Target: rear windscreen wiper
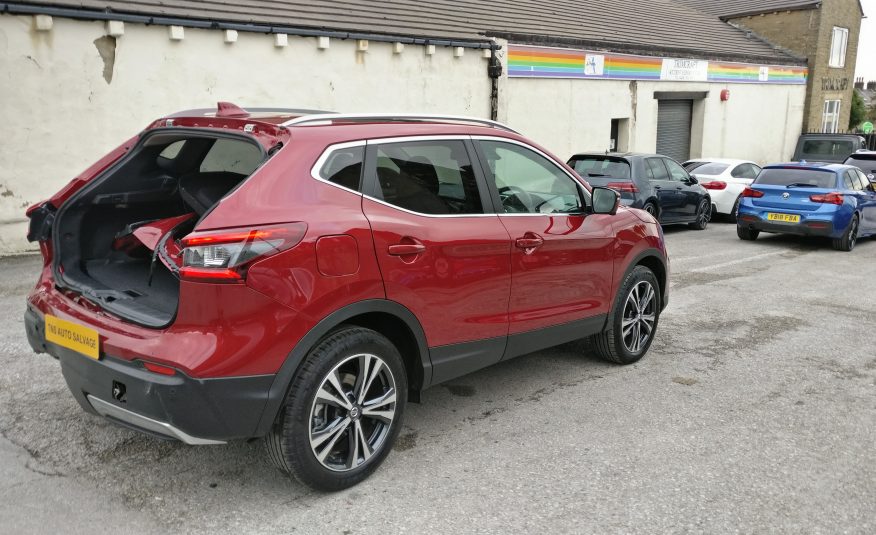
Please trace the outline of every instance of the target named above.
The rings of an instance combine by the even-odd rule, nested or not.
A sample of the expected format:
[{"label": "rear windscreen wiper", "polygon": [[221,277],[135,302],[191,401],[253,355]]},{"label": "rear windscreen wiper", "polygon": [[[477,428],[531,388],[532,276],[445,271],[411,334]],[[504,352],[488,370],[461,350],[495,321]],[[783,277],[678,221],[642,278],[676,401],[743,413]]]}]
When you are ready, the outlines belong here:
[{"label": "rear windscreen wiper", "polygon": [[817,187],[812,184],[806,183],[790,183],[792,184],[788,184],[784,187],[788,188],[805,187]]}]

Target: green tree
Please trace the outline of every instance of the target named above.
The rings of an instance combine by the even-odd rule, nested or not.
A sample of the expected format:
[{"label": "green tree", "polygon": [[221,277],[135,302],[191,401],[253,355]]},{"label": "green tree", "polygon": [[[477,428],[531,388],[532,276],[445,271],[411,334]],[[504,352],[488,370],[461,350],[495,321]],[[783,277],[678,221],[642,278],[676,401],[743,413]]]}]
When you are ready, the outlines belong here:
[{"label": "green tree", "polygon": [[852,99],[850,111],[849,129],[854,130],[866,119],[868,111],[862,98],[856,90],[853,90],[852,95]]}]

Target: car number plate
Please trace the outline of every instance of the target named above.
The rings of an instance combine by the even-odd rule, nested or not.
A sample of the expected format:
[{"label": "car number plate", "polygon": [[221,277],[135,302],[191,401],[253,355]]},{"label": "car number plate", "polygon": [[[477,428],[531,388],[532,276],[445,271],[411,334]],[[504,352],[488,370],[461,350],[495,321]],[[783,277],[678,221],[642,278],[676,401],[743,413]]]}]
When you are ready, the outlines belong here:
[{"label": "car number plate", "polygon": [[776,221],[792,223],[800,223],[800,216],[792,214],[772,213],[768,213],[766,218],[770,221]]},{"label": "car number plate", "polygon": [[80,353],[90,358],[97,360],[100,358],[99,351],[99,336],[96,330],[46,314],[45,319],[45,332],[47,341]]}]

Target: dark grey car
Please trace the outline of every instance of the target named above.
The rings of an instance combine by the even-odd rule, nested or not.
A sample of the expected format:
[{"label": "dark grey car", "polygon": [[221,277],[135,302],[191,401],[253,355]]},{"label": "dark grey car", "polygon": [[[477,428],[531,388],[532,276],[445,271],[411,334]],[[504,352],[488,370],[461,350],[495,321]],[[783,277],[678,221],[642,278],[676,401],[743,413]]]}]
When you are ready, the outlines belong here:
[{"label": "dark grey car", "polygon": [[707,191],[676,161],[663,155],[634,153],[580,153],[571,157],[567,163],[591,185],[611,187],[621,193],[621,202],[628,206],[645,210],[653,215],[663,224],[685,223],[696,229],[705,229],[711,217],[711,199]]}]

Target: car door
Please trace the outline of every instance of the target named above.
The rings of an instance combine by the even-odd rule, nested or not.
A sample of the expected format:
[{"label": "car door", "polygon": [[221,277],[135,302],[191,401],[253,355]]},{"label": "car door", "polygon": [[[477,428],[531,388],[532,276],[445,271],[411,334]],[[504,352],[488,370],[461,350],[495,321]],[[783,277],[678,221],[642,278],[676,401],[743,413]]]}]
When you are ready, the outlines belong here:
[{"label": "car door", "polygon": [[483,170],[501,221],[511,236],[511,264],[512,276],[509,336],[506,358],[601,331],[611,301],[614,238],[610,216],[586,214],[589,192],[557,163],[539,150],[524,144],[496,138],[475,138]]},{"label": "car door", "polygon": [[866,175],[858,169],[854,169],[846,172],[854,176],[856,193],[862,217],[860,224],[860,229],[867,233],[876,232],[876,193],[873,186],[868,179]]},{"label": "car door", "polygon": [[665,223],[675,221],[681,218],[683,209],[682,200],[677,184],[671,180],[668,170],[660,157],[649,157],[644,159],[644,165],[646,177],[653,187],[658,200],[660,212],[660,221]]},{"label": "car door", "polygon": [[466,138],[413,138],[388,142],[368,142],[363,210],[370,223],[387,298],[403,305],[415,315],[424,329],[433,365],[432,383],[450,379],[499,361],[504,351],[508,327],[508,304],[511,280],[509,233],[492,209],[487,188],[474,172],[471,142]]},{"label": "car door", "polygon": [[695,219],[700,202],[705,196],[703,188],[693,181],[690,176],[681,165],[669,158],[663,157],[663,161],[669,173],[671,182],[673,183],[678,196],[680,218],[687,220],[691,220]]}]

